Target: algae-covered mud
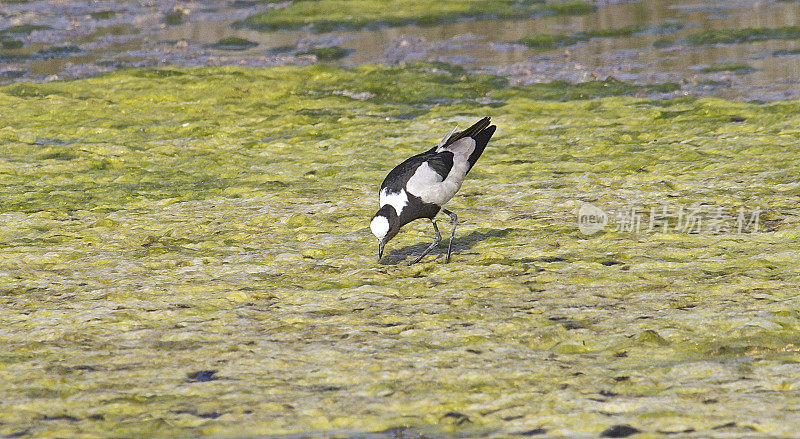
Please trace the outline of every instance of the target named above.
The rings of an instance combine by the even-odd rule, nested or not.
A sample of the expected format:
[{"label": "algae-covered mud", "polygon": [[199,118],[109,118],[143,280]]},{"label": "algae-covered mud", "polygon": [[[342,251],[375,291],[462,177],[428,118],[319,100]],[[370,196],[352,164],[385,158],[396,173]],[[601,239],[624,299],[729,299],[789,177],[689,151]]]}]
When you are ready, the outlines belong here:
[{"label": "algae-covered mud", "polygon": [[[681,85],[672,96],[712,96],[745,101],[773,101],[800,98],[800,88],[797,84],[800,2],[769,0],[710,1],[706,0],[576,1],[510,0],[424,1],[394,0],[388,8],[385,0],[298,0],[276,1],[222,0],[190,2],[121,0],[113,2],[33,0],[0,4],[0,83],[42,81],[91,76],[128,67],[244,65],[251,66],[304,65],[320,63],[350,66],[365,64],[405,65],[420,62],[444,62],[465,68],[469,73],[487,73],[506,77],[515,85],[563,81],[574,83],[610,77],[641,85],[671,82]],[[718,66],[744,64],[750,69],[718,70]]]},{"label": "algae-covered mud", "polygon": [[371,27],[396,26],[411,24],[440,24],[444,22],[468,19],[529,18],[537,16],[564,15],[579,15],[596,11],[597,7],[589,3],[581,1],[564,1],[547,3],[542,0],[525,0],[521,1],[501,0],[473,0],[469,1],[449,0],[441,0],[434,2],[424,2],[408,0],[394,1],[389,9],[384,3],[372,0],[317,0],[291,2],[286,8],[267,10],[248,17],[238,24],[243,26],[269,30],[288,28],[307,28],[316,32],[328,31],[338,29],[359,29]]},{"label": "algae-covered mud", "polygon": [[[415,436],[594,436],[638,432],[645,438],[672,433],[695,437],[794,436],[800,395],[800,284],[798,261],[800,102],[756,104],[710,99],[651,100],[634,97],[651,91],[611,81],[575,85],[507,87],[501,77],[472,75],[432,64],[402,69],[370,66],[126,70],[79,81],[13,84],[0,88],[0,218],[0,343],[0,434],[18,437],[252,436],[285,434]],[[368,229],[382,177],[399,160],[431,146],[456,124],[463,127],[488,114],[500,129],[450,207],[461,217],[451,264],[442,264],[444,245],[417,266],[404,265],[431,240],[429,224],[412,224],[388,245],[384,263],[374,261],[377,244]],[[676,217],[647,229],[650,211],[702,209],[702,228],[678,227]],[[603,230],[579,228],[578,215],[588,204],[609,214]],[[619,212],[641,212],[643,228],[628,227]],[[719,227],[718,207],[731,218]]]}]

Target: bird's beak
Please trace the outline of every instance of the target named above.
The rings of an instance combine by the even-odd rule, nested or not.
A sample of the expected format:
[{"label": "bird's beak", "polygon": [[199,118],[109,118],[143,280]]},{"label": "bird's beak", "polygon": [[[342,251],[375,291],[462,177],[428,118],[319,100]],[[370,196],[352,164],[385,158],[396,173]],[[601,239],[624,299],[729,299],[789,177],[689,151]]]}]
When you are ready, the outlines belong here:
[{"label": "bird's beak", "polygon": [[382,257],[385,243],[383,240],[382,240],[379,241],[378,257],[378,261],[379,263]]}]

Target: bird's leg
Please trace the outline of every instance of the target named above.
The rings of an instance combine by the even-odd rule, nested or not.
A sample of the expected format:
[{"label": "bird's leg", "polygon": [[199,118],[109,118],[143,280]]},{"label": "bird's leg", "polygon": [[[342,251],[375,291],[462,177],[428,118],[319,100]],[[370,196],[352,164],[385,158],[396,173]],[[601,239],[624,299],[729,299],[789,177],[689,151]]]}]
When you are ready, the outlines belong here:
[{"label": "bird's leg", "polygon": [[429,246],[421,255],[408,265],[412,265],[418,262],[439,244],[441,240],[441,236],[436,223],[435,219],[431,219],[433,227],[434,227],[435,235],[434,241]]},{"label": "bird's leg", "polygon": [[445,263],[449,262],[456,228],[457,224],[457,215],[454,213],[446,209],[441,210],[446,214],[450,216],[451,220],[451,231]]}]

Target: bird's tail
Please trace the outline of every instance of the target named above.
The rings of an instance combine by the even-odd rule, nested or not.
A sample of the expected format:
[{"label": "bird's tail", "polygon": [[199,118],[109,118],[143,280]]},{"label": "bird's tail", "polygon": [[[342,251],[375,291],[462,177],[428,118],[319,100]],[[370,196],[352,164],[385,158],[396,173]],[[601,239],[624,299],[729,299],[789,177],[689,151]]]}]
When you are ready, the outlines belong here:
[{"label": "bird's tail", "polygon": [[478,160],[496,129],[495,125],[488,126],[491,120],[487,117],[471,127],[464,131],[469,131],[476,127],[480,126],[480,130],[468,136],[471,137],[475,140],[475,148],[468,160],[471,169]]},{"label": "bird's tail", "polygon": [[462,138],[467,137],[476,138],[477,135],[483,131],[489,126],[490,122],[490,117],[484,117],[470,127],[461,132],[456,134],[452,139],[448,139],[448,143],[454,142]]}]

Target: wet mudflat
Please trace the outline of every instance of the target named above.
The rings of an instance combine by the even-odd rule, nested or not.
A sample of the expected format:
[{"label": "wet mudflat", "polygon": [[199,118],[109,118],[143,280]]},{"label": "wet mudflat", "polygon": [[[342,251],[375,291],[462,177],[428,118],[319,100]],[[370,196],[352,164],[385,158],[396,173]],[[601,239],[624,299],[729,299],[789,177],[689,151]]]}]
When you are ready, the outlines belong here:
[{"label": "wet mudflat", "polygon": [[[794,99],[796,2],[643,2],[543,13],[530,1],[530,16],[474,20],[453,9],[441,25],[344,23],[262,30],[232,25],[279,10],[288,15],[297,4],[249,2],[157,4],[135,2],[3,3],[0,102],[0,289],[0,435],[15,437],[255,436],[424,437],[478,436],[792,437],[800,398],[800,276],[798,270],[800,104]],[[457,124],[463,127],[489,114],[499,131],[451,206],[461,217],[452,263],[442,264],[445,244],[417,266],[404,265],[431,240],[429,224],[413,224],[390,243],[381,264],[367,224],[376,207],[378,184],[395,163],[432,145]],[[580,214],[600,212],[605,222],[580,222]],[[398,9],[397,16],[426,12]]]},{"label": "wet mudflat", "polygon": [[[631,96],[650,91],[619,83],[508,87],[500,77],[467,75],[429,64],[403,68],[337,67],[212,68],[126,71],[75,81],[8,85],[0,89],[1,106],[15,109],[0,132],[3,144],[0,285],[2,329],[0,434],[26,436],[244,435],[293,433],[414,435],[547,433],[596,436],[607,430],[726,436],[792,435],[800,377],[798,252],[798,102],[751,104],[713,99],[648,100]],[[382,265],[375,262],[376,243],[366,227],[375,207],[375,189],[389,166],[431,144],[456,123],[463,126],[488,113],[501,129],[452,206],[463,218],[451,264],[442,264],[442,248],[418,266],[403,265],[430,240],[429,225],[417,223],[392,241]],[[674,217],[652,230],[615,228],[616,213],[633,206],[643,215],[661,208],[702,208],[700,229],[688,229]],[[608,211],[611,223],[593,236],[579,232],[576,215],[587,202]],[[724,230],[707,223],[719,206],[724,209]],[[738,209],[743,208],[747,221],[737,230]],[[749,220],[760,209],[758,228]]]}]

